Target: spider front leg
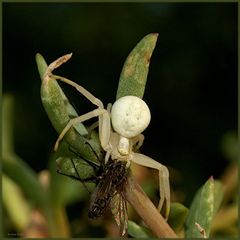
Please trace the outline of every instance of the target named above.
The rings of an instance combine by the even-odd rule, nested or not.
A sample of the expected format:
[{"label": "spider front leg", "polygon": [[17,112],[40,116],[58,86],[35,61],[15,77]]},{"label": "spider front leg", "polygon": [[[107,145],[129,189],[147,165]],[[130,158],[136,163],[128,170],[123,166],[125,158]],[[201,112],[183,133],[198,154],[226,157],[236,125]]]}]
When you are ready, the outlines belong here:
[{"label": "spider front leg", "polygon": [[132,146],[134,146],[134,151],[136,151],[140,149],[140,148],[143,144],[144,138],[145,138],[143,134],[140,134],[138,135],[132,139]]},{"label": "spider front leg", "polygon": [[158,207],[159,212],[162,208],[165,201],[166,203],[164,215],[164,216],[167,220],[170,210],[170,192],[169,177],[169,173],[167,168],[163,165],[149,157],[145,155],[137,153],[133,153],[132,161],[140,165],[155,169],[159,171],[159,183],[160,199]]},{"label": "spider front leg", "polygon": [[99,136],[101,144],[101,146],[105,149],[107,146],[109,142],[111,128],[110,123],[110,115],[108,111],[104,109],[103,103],[97,98],[88,91],[81,86],[74,82],[66,78],[52,74],[52,71],[67,61],[71,58],[71,54],[67,54],[59,58],[50,64],[47,69],[44,76],[44,81],[48,81],[52,79],[57,80],[59,80],[68,84],[76,88],[77,91],[79,92],[95,105],[99,108],[90,112],[78,117],[74,119],[71,119],[63,130],[58,139],[56,142],[54,149],[57,150],[59,143],[65,135],[70,128],[75,124],[80,123],[94,117],[99,117]]},{"label": "spider front leg", "polygon": [[[73,126],[80,123],[85,121],[94,117],[99,117],[102,115],[108,114],[107,110],[99,108],[92,111],[78,117],[70,120],[61,133],[58,138],[55,144],[54,149],[56,152],[58,148],[60,142],[72,126]],[[101,141],[101,143],[106,141],[105,138],[100,136],[100,139],[105,139]],[[104,123],[102,120],[102,125],[104,125]],[[105,116],[105,118],[109,118],[106,116]]]},{"label": "spider front leg", "polygon": [[103,103],[97,98],[88,91],[81,86],[74,82],[64,77],[56,75],[53,75],[53,70],[57,68],[67,61],[71,58],[72,54],[67,54],[59,58],[50,64],[47,69],[44,75],[44,80],[48,81],[51,77],[52,78],[56,80],[59,80],[68,84],[72,86],[90,101],[95,105],[99,107],[100,108],[104,108]]}]

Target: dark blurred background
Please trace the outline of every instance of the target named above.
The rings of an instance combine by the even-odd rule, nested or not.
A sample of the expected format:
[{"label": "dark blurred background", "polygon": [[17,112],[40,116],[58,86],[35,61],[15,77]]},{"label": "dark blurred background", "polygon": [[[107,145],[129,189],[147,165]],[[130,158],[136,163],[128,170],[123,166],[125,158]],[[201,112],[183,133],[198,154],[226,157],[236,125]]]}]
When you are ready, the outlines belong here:
[{"label": "dark blurred background", "polygon": [[[237,3],[73,3],[3,3],[3,92],[15,94],[15,150],[36,172],[45,169],[57,135],[47,117],[40,100],[40,80],[35,61],[35,53],[41,53],[48,63],[69,52],[73,53],[72,59],[57,70],[57,73],[77,82],[101,99],[105,105],[110,102],[114,102],[120,73],[126,57],[136,44],[147,34],[153,32],[159,33],[158,41],[151,60],[147,84],[144,99],[150,107],[152,118],[150,125],[144,133],[145,141],[142,149],[143,153],[178,171],[182,177],[177,187],[184,191],[186,195],[184,204],[188,205],[197,188],[211,176],[218,178],[228,163],[221,149],[222,138],[229,132],[236,131],[237,125]],[[95,108],[75,91],[67,86],[63,86],[72,103],[80,114]]]}]

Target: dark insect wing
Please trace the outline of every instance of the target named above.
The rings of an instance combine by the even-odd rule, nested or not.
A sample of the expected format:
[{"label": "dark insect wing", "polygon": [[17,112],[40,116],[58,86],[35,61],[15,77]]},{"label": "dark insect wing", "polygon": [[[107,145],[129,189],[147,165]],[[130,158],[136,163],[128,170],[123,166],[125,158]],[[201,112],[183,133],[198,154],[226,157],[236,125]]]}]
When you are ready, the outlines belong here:
[{"label": "dark insect wing", "polygon": [[116,206],[116,211],[114,216],[120,228],[122,228],[121,232],[123,235],[126,231],[127,225],[127,218],[126,202],[124,198],[123,199],[123,194],[126,178],[128,172],[126,168],[126,162],[114,161],[110,159],[106,164],[103,169],[103,174],[99,177],[99,182],[94,192],[91,197],[89,212],[89,218],[95,218],[99,217],[104,214],[106,209],[110,203]]},{"label": "dark insect wing", "polygon": [[120,235],[123,236],[125,235],[127,230],[128,224],[127,204],[126,200],[123,195],[123,191],[117,191],[115,195],[113,197],[111,203],[111,207],[112,213],[116,222],[120,229]]},{"label": "dark insect wing", "polygon": [[115,186],[113,185],[111,175],[105,175],[102,180],[101,178],[97,186],[92,194],[90,202],[89,211],[89,217],[91,218],[95,218],[99,217],[104,214],[105,211],[109,205],[115,190]]},{"label": "dark insect wing", "polygon": [[121,205],[120,203],[121,210],[119,210],[120,212],[120,219],[121,223],[120,228],[120,232],[121,236],[124,236],[126,234],[128,226],[128,219],[127,206],[127,202],[123,196],[122,195],[121,193]]},{"label": "dark insect wing", "polygon": [[[127,230],[128,221],[127,208],[127,204],[123,194],[124,190],[125,183],[127,178],[128,170],[126,167],[126,162],[109,159],[107,163],[100,162],[100,166],[85,159],[76,158],[76,154],[72,149],[68,149],[75,154],[75,156],[66,158],[67,157],[62,157],[58,159],[57,163],[58,167],[58,172],[64,175],[80,181],[84,184],[89,181],[97,183],[97,185],[91,196],[89,210],[88,214],[89,218],[97,218],[103,215],[111,203],[112,212],[115,220],[120,229],[121,236],[125,235]],[[61,170],[63,169],[67,169],[67,172]]]}]

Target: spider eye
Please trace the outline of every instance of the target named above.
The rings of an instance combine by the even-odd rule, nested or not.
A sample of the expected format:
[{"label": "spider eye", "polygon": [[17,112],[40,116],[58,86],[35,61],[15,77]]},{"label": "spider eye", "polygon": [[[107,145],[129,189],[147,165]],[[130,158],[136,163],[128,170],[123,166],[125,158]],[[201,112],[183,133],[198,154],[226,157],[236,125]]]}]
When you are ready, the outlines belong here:
[{"label": "spider eye", "polygon": [[141,99],[135,96],[125,96],[121,98],[120,98],[114,103],[112,107],[111,114],[112,123],[114,130],[122,136],[128,138],[130,138],[136,136],[142,132],[146,129],[150,122],[151,116],[150,111],[146,103]]}]

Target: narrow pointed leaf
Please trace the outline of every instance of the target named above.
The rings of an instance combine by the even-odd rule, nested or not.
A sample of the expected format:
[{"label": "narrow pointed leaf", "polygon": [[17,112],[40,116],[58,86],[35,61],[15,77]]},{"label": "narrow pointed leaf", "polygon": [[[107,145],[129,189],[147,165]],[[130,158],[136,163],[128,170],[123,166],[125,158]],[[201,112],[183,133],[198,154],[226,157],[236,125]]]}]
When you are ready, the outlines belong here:
[{"label": "narrow pointed leaf", "polygon": [[158,35],[157,33],[152,33],[145,36],[135,47],[130,53],[127,58],[125,62],[121,73],[116,97],[117,99],[124,96],[133,95],[142,98],[144,94],[147,78],[149,67],[150,60],[157,41]]},{"label": "narrow pointed leaf", "polygon": [[15,226],[19,231],[23,231],[27,226],[29,220],[30,214],[30,206],[29,206],[27,201],[24,197],[22,192],[18,185],[14,182],[8,177],[4,174],[2,176],[2,197],[3,203],[9,215]]},{"label": "narrow pointed leaf", "polygon": [[216,181],[211,177],[198,191],[195,196],[190,208],[189,214],[186,223],[186,230],[185,235],[187,238],[202,237],[203,237],[199,230],[196,226],[196,223],[200,225],[205,231],[207,237],[209,237],[211,225],[213,219],[220,206],[223,196],[223,191],[221,183],[218,181]]},{"label": "narrow pointed leaf", "polygon": [[[76,112],[69,102],[67,98],[63,92],[61,88],[55,79],[51,79],[48,81],[44,81],[44,73],[46,70],[47,65],[43,57],[39,54],[36,55],[36,60],[41,79],[42,79],[41,90],[41,99],[46,112],[52,124],[56,131],[60,134],[71,118],[78,116]],[[86,158],[91,159],[97,162],[96,155],[92,150],[86,142],[90,143],[96,153],[100,156],[100,147],[99,143],[95,140],[85,138],[87,131],[83,124],[78,124],[74,129],[70,129],[66,135],[64,139],[73,147],[77,150],[79,154]]]},{"label": "narrow pointed leaf", "polygon": [[41,79],[42,81],[43,79],[43,77],[46,71],[48,66],[45,60],[41,54],[37,53],[35,58],[36,60],[37,66]]}]

